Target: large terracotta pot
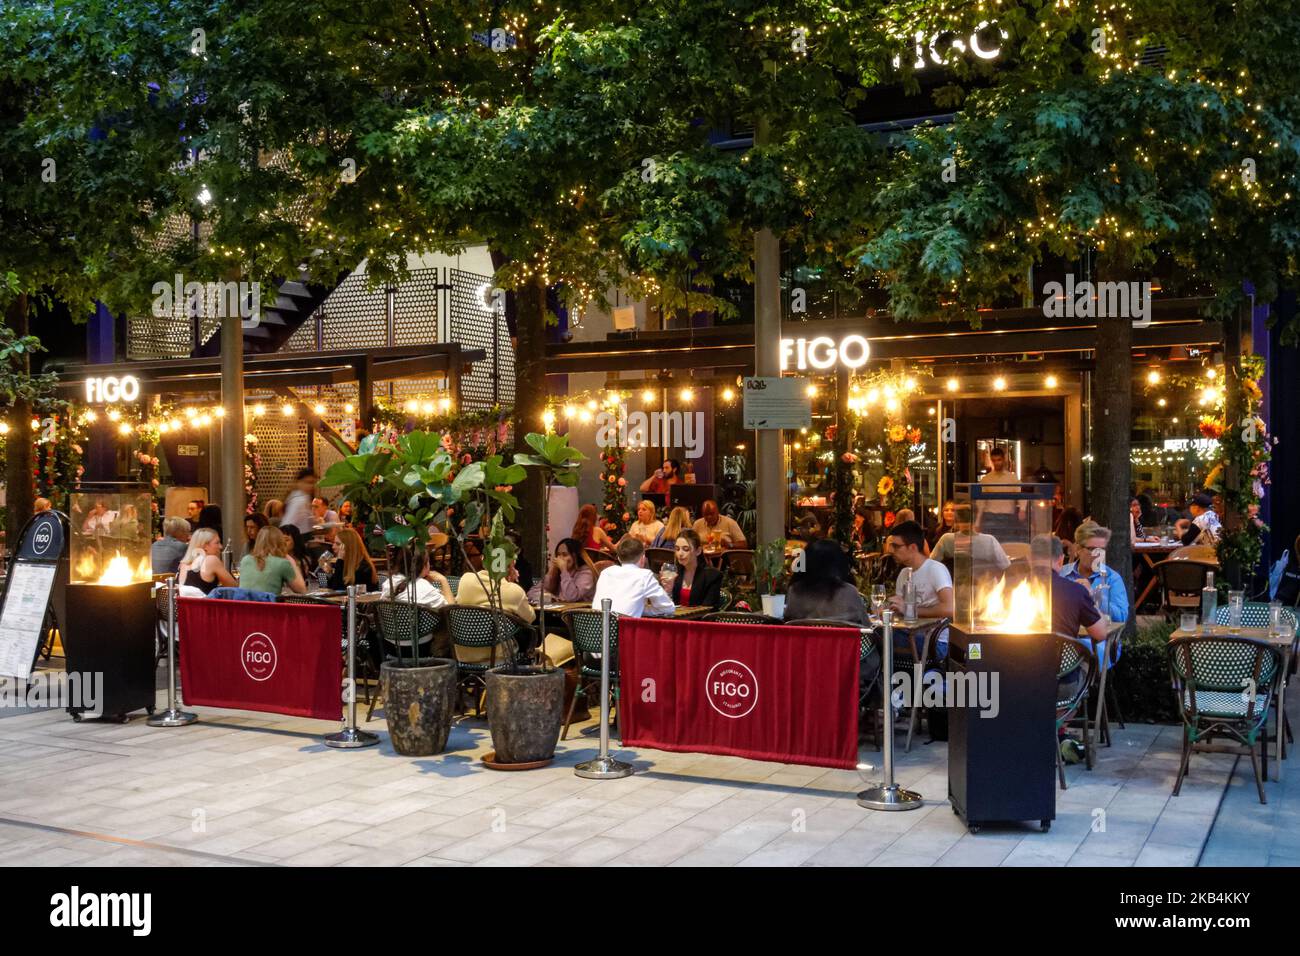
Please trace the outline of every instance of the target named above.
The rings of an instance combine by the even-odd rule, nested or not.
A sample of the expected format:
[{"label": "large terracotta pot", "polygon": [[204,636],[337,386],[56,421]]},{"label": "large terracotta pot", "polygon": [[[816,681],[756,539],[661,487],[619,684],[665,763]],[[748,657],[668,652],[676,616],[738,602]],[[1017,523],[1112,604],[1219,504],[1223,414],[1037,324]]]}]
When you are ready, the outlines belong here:
[{"label": "large terracotta pot", "polygon": [[430,756],[441,752],[446,746],[455,709],[457,684],[457,668],[454,660],[435,658],[421,659],[419,667],[401,666],[391,658],[382,664],[381,674],[385,691],[385,712],[389,733],[396,753],[408,756]]},{"label": "large terracotta pot", "polygon": [[488,721],[495,753],[494,762],[498,764],[518,764],[550,760],[554,755],[564,715],[565,681],[564,671],[558,668],[544,669],[540,666],[512,667],[508,665],[488,671],[486,676]]}]

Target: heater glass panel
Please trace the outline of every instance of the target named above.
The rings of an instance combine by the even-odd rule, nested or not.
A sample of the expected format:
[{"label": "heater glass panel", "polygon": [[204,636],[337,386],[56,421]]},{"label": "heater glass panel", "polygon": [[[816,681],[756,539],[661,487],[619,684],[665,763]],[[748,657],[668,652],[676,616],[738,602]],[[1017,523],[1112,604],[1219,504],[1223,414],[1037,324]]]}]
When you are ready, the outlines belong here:
[{"label": "heater glass panel", "polygon": [[1003,485],[973,483],[956,485],[956,529],[954,533],[954,576],[956,624],[968,633],[1033,634],[1052,633],[1051,586],[1053,551],[1051,541],[1053,484],[1019,483]]},{"label": "heater glass panel", "polygon": [[71,529],[70,558],[70,582],[74,584],[96,584],[110,586],[122,586],[151,580],[152,496],[145,490],[116,490],[107,492],[82,491],[71,494],[69,514]]}]

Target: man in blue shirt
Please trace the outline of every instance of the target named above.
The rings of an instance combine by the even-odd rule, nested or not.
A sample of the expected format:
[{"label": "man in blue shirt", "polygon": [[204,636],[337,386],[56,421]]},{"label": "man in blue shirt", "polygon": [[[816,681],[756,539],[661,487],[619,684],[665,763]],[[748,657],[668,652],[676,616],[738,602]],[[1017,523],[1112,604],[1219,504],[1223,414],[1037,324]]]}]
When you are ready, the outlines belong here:
[{"label": "man in blue shirt", "polygon": [[1105,549],[1111,536],[1110,530],[1092,523],[1085,523],[1078,528],[1075,538],[1077,560],[1063,566],[1060,572],[1067,580],[1076,581],[1086,587],[1096,600],[1100,600],[1099,588],[1104,581],[1106,588],[1104,607],[1099,604],[1099,609],[1115,622],[1126,622],[1129,614],[1129,599],[1123,579],[1116,571],[1103,563]]}]

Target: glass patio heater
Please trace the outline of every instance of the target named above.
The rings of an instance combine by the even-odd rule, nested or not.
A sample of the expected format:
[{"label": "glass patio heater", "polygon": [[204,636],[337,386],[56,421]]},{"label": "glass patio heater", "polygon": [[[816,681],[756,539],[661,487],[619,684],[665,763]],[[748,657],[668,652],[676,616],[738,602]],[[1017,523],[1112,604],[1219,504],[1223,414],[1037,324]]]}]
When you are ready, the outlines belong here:
[{"label": "glass patio heater", "polygon": [[1012,484],[969,483],[955,485],[956,513],[953,545],[954,621],[950,637],[947,681],[951,682],[950,698],[949,796],[954,810],[974,833],[987,822],[1037,821],[1045,831],[1055,816],[1055,710],[1058,649],[1052,625],[1052,506],[1055,484],[1020,482]]},{"label": "glass patio heater", "polygon": [[[152,538],[152,495],[147,487],[134,484],[104,483],[85,485],[69,499],[70,548],[64,645],[68,671],[96,677],[102,689],[96,715],[123,720],[130,711],[144,709],[152,714],[155,703],[155,614],[150,550]],[[84,707],[68,707],[75,719],[82,719]]]}]

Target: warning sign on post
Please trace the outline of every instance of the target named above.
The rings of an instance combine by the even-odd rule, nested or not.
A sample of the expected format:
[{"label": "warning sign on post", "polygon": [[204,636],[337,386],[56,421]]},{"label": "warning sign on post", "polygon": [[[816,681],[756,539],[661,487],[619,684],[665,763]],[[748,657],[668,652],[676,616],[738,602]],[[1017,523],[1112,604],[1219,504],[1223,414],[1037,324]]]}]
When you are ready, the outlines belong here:
[{"label": "warning sign on post", "polygon": [[807,380],[795,377],[752,377],[744,379],[743,417],[745,429],[796,429],[811,427],[811,400],[807,392]]}]

